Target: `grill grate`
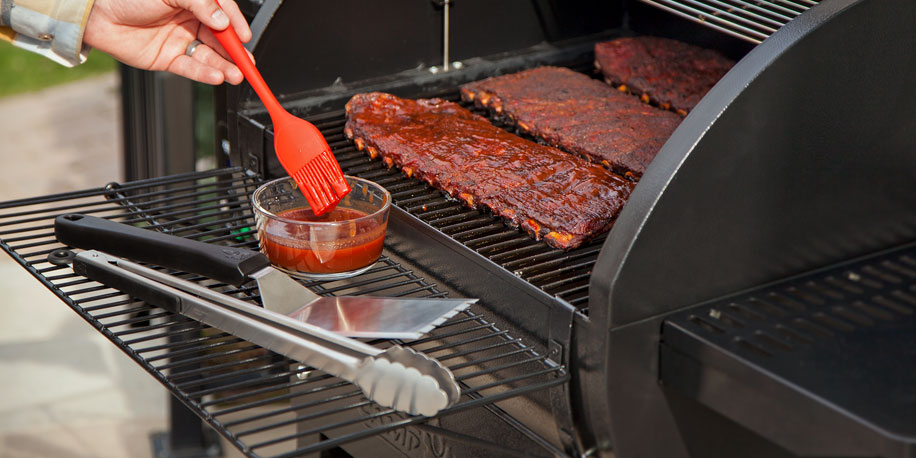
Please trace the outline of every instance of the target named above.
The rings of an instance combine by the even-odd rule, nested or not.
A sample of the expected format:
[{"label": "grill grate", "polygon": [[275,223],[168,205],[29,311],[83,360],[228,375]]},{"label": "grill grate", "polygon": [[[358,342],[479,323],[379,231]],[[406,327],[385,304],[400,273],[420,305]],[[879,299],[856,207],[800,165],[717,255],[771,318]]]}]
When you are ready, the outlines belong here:
[{"label": "grill grate", "polygon": [[[397,166],[389,169],[381,159],[370,160],[367,154],[356,149],[343,133],[346,118],[343,109],[309,118],[322,132],[338,159],[345,174],[373,180],[388,189],[395,205],[506,269],[510,275],[514,275],[534,285],[549,294],[563,299],[584,314],[588,312],[588,287],[591,272],[606,237],[602,235],[581,247],[567,252],[553,248],[532,238],[524,232],[506,226],[500,217],[485,210],[467,208],[463,202],[453,198],[418,179],[406,177]],[[477,113],[487,117],[487,113],[461,100],[456,88],[432,96],[459,103]],[[496,125],[532,140],[537,140],[507,125],[491,120]]]},{"label": "grill grate", "polygon": [[847,333],[910,319],[916,312],[916,254],[912,249],[895,256],[890,256],[871,263],[860,263],[816,277],[788,283],[691,311],[686,317],[692,329],[718,341],[732,342],[743,350],[769,358],[778,356],[800,347],[834,342],[838,333]]},{"label": "grill grate", "polygon": [[[51,265],[45,257],[60,246],[53,235],[53,218],[63,213],[81,212],[204,241],[257,249],[248,197],[259,183],[240,169],[228,169],[119,184],[85,191],[0,203],[0,246],[80,315],[164,385],[173,394],[248,456],[298,456],[427,421],[424,417],[405,416],[368,402],[354,386],[252,345],[236,337],[141,302],[73,273],[68,267]],[[569,379],[564,367],[556,365],[527,345],[503,331],[471,309],[446,322],[426,339],[401,343],[437,358],[453,370],[462,388],[462,400],[438,416],[482,406],[497,414],[500,410],[488,404],[565,383]],[[355,294],[421,297],[440,297],[447,294],[385,256],[369,272],[349,280],[305,283],[321,295]],[[254,283],[235,288],[224,284],[206,284],[255,303],[260,300]],[[548,444],[533,432],[519,428],[536,443]],[[357,432],[345,431],[349,425],[369,424]],[[198,276],[183,275],[192,281],[211,282]],[[390,342],[378,341],[370,343],[384,348]],[[544,445],[550,455],[558,452]],[[306,420],[311,429],[301,430]]]},{"label": "grill grate", "polygon": [[[675,386],[715,408],[734,402],[710,394],[740,390],[748,400],[759,394],[773,410],[756,411],[752,408],[732,411],[728,415],[757,421],[770,415],[782,417],[788,413],[806,412],[805,420],[790,428],[792,437],[809,437],[825,425],[841,424],[832,419],[826,424],[818,412],[823,409],[843,415],[848,424],[861,424],[869,434],[882,430],[883,440],[864,439],[846,425],[841,430],[859,444],[882,443],[888,437],[911,437],[916,431],[916,373],[913,369],[916,351],[916,245],[910,245],[821,270],[679,312],[666,319],[662,332],[661,378],[666,385]],[[856,452],[860,455],[890,456],[895,453]],[[697,388],[707,383],[715,389]]]},{"label": "grill grate", "polygon": [[787,23],[819,2],[819,0],[641,0],[644,2],[674,14],[735,37],[758,44]]}]

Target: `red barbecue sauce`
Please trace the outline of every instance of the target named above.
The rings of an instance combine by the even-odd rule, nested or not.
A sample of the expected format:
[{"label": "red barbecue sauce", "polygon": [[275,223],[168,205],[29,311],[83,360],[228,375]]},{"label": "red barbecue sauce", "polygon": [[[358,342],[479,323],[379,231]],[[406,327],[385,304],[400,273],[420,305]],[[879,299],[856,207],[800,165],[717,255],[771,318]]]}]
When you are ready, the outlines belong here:
[{"label": "red barbecue sauce", "polygon": [[[348,238],[342,238],[339,244],[328,242],[321,242],[324,246],[312,248],[301,248],[285,245],[281,241],[273,240],[269,233],[261,237],[262,249],[272,263],[296,271],[320,274],[346,272],[358,269],[374,263],[382,253],[385,231],[375,220],[366,222],[362,222],[357,233]],[[320,222],[348,221],[367,216],[367,214],[357,210],[337,207],[331,211],[320,216],[315,216],[311,209],[305,208],[292,209],[279,213],[280,217],[297,221]],[[297,240],[309,240],[309,227],[298,227]],[[345,233],[346,228],[340,230]]]}]

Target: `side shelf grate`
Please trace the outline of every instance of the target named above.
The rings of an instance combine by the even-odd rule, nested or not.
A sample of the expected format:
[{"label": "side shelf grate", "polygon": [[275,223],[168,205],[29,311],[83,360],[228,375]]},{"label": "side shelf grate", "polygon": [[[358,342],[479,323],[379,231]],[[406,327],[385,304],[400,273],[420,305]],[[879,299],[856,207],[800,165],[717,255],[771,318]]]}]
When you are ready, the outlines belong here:
[{"label": "side shelf grate", "polygon": [[[47,254],[62,247],[53,234],[53,218],[65,213],[84,213],[207,242],[257,249],[249,197],[260,182],[240,169],[226,169],[118,184],[85,191],[0,203],[0,247],[109,340],[165,386],[176,397],[249,457],[300,456],[429,422],[469,409],[481,409],[477,415],[502,415],[505,423],[518,422],[492,403],[563,385],[570,378],[565,368],[554,364],[532,347],[502,331],[474,308],[456,315],[423,339],[400,343],[437,358],[453,371],[462,389],[461,401],[432,419],[408,416],[383,408],[365,399],[356,387],[223,332],[134,299],[47,261]],[[303,283],[319,294],[440,297],[448,294],[384,255],[370,271],[348,280]],[[236,288],[196,276],[183,277],[256,304],[261,300],[254,282]],[[541,447],[541,455],[558,455],[547,440],[520,426],[516,429]],[[385,348],[391,342],[374,340],[370,344]],[[354,424],[361,428],[357,433],[346,429]],[[480,441],[491,448],[501,446]]]}]

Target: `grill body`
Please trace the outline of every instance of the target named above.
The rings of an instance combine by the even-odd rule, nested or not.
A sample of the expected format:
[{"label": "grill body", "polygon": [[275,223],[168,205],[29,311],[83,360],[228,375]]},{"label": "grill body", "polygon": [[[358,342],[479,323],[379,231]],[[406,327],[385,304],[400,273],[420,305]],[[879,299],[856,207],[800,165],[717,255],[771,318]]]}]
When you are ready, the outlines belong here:
[{"label": "grill body", "polygon": [[[740,61],[682,123],[663,148],[632,195],[603,248],[592,277],[590,298],[594,327],[583,328],[592,334],[579,347],[598,358],[583,366],[590,368],[579,389],[589,393],[607,389],[606,406],[590,400],[591,423],[607,426],[619,451],[626,456],[656,444],[660,456],[676,456],[662,440],[650,441],[640,422],[614,421],[639,410],[655,425],[651,433],[656,439],[661,431],[675,444],[686,419],[676,419],[658,383],[657,338],[667,314],[709,300],[916,240],[916,180],[912,179],[914,132],[911,128],[916,94],[891,75],[914,69],[914,58],[877,51],[916,46],[911,2],[826,2],[790,23]],[[902,32],[902,36],[868,32],[885,26]],[[903,349],[892,345],[886,350],[903,358]]]},{"label": "grill body", "polygon": [[[402,261],[459,294],[485,298],[493,319],[530,340],[541,353],[572,369],[572,382],[546,396],[532,395],[484,417],[448,423],[454,435],[428,447],[402,447],[414,439],[378,436],[344,448],[357,455],[382,450],[422,457],[444,448],[456,456],[479,454],[481,445],[465,439],[482,429],[536,432],[565,454],[614,452],[619,456],[733,456],[736,450],[754,450],[762,456],[830,454],[838,450],[810,448],[769,427],[780,422],[779,407],[763,413],[753,422],[724,407],[730,397],[759,396],[772,380],[746,359],[713,370],[750,376],[727,378],[731,394],[712,398],[696,378],[710,370],[705,349],[680,325],[688,311],[739,292],[883,250],[897,249],[916,239],[915,170],[916,93],[902,76],[916,72],[914,4],[903,0],[826,0],[785,25],[757,47],[639,2],[464,2],[450,6],[413,2],[383,6],[354,0],[305,6],[304,2],[266,2],[253,21],[253,51],[266,78],[276,87],[285,106],[316,124],[324,133],[346,172],[377,181],[394,193],[388,248]],[[504,227],[496,217],[465,208],[422,184],[367,158],[342,137],[343,104],[355,93],[382,89],[400,96],[457,98],[457,87],[465,82],[544,64],[563,65],[589,72],[593,42],[631,34],[661,35],[720,50],[740,61],[682,122],[644,175],[611,233],[571,253],[558,252]],[[284,173],[273,157],[270,121],[245,85],[224,92],[226,111],[220,113],[234,163],[267,177]],[[825,421],[812,426],[823,438],[837,437],[855,428],[895,445],[865,448],[864,454],[912,457],[912,436],[899,437],[830,407]],[[464,63],[460,69],[438,72],[442,8],[452,8],[452,57]],[[824,407],[816,393],[808,393],[811,412]],[[315,27],[302,27],[302,17],[327,18]],[[774,400],[787,408],[797,399],[787,395]],[[358,10],[373,21],[357,22],[350,12]],[[424,444],[425,431],[413,430],[409,435]],[[742,352],[720,342],[708,348]],[[717,434],[731,440],[708,441]],[[468,34],[484,28],[493,34]]]}]

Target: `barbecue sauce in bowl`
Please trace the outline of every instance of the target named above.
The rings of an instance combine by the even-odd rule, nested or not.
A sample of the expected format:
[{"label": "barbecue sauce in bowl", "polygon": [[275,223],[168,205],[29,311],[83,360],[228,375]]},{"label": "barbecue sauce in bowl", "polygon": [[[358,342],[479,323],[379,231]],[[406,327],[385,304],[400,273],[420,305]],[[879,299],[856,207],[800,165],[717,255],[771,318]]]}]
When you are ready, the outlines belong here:
[{"label": "barbecue sauce in bowl", "polygon": [[332,211],[317,217],[291,177],[278,178],[263,184],[252,194],[251,200],[257,227],[260,249],[276,267],[295,277],[313,280],[334,280],[352,277],[368,270],[381,257],[391,202],[391,195],[378,184],[358,177],[344,176],[352,189]]},{"label": "barbecue sauce in bowl", "polygon": [[[277,214],[280,218],[308,223],[342,223],[331,225],[285,225],[280,232],[282,236],[274,235],[270,227],[261,238],[262,250],[273,264],[293,271],[316,274],[331,274],[356,270],[373,264],[381,255],[386,227],[371,218],[356,221],[369,215],[356,209],[338,207],[322,216],[315,216],[310,208],[291,209]],[[273,221],[271,224],[278,225],[283,223]]]}]

